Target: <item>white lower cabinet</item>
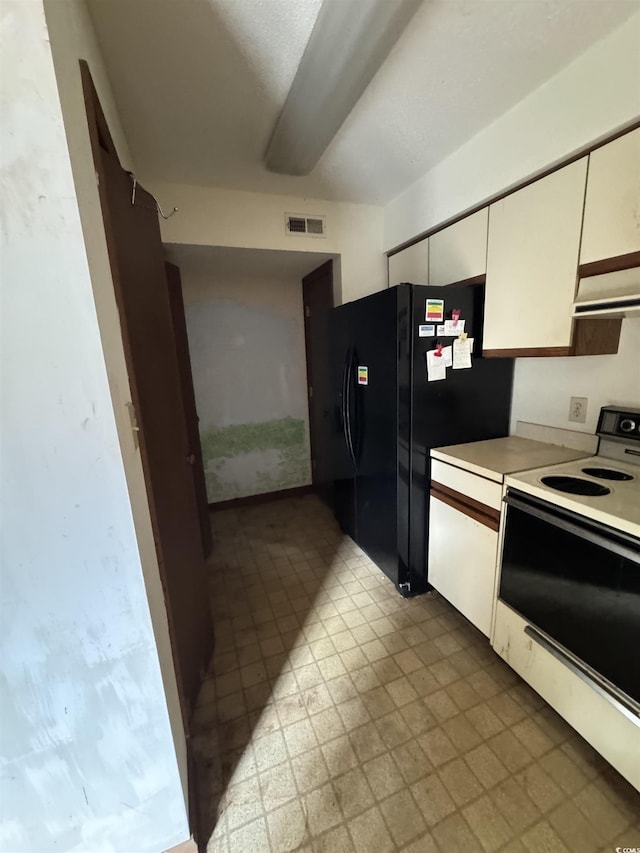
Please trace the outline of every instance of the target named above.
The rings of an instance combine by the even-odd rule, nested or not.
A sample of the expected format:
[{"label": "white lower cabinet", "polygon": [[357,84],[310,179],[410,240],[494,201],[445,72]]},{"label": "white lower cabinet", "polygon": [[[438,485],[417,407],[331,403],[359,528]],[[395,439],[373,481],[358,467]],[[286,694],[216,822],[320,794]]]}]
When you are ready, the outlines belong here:
[{"label": "white lower cabinet", "polygon": [[527,622],[518,614],[498,599],[496,606],[495,623],[492,644],[495,651],[588,742],[602,755],[635,787],[640,790],[640,719],[621,710],[526,633]]},{"label": "white lower cabinet", "polygon": [[498,533],[491,527],[432,495],[430,501],[429,530],[429,581],[434,588],[486,636],[490,635],[492,622]]}]

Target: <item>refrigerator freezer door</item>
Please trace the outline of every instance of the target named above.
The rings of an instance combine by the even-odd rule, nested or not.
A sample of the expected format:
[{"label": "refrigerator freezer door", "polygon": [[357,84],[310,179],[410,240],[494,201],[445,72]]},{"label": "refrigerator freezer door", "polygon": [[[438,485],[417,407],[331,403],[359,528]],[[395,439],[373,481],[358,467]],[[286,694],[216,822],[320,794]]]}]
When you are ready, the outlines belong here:
[{"label": "refrigerator freezer door", "polygon": [[397,312],[398,287],[372,295],[353,304],[350,320],[351,339],[354,347],[354,368],[367,368],[358,372],[362,378],[366,375],[366,384],[354,383],[354,403],[351,423],[357,469],[356,496],[358,543],[395,584],[399,583],[397,521],[398,479],[397,474],[397,387],[398,331],[396,322]]}]

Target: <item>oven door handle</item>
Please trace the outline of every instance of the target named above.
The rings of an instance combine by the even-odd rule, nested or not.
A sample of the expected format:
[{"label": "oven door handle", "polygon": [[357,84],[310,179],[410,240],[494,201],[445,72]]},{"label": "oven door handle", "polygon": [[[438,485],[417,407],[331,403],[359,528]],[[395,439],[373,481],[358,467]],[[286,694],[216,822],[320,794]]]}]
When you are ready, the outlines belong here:
[{"label": "oven door handle", "polygon": [[590,543],[603,548],[635,563],[640,565],[640,548],[632,544],[634,540],[622,533],[619,536],[598,532],[604,526],[596,522],[588,520],[589,529],[566,518],[546,510],[521,499],[509,492],[503,500],[507,505],[526,513]]}]

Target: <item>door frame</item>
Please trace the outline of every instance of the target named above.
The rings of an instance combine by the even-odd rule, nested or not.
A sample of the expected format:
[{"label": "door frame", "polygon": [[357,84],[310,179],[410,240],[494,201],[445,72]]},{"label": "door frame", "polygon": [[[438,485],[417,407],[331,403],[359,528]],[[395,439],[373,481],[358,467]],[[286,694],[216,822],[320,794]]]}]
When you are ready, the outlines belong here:
[{"label": "door frame", "polygon": [[314,449],[313,436],[311,427],[313,416],[311,404],[312,398],[311,352],[310,337],[310,319],[308,307],[305,298],[305,286],[313,286],[314,277],[323,278],[329,273],[329,281],[328,285],[331,297],[331,307],[335,307],[334,290],[333,259],[331,258],[303,277],[302,281],[303,297],[303,310],[305,341],[305,353],[307,388],[307,402],[309,422],[309,432],[312,486],[316,486],[318,482],[314,461]]},{"label": "door frame", "polygon": [[[135,376],[130,368],[132,357],[130,345],[122,329],[122,318],[118,295],[118,273],[112,262],[113,228],[105,192],[105,174],[102,162],[101,149],[121,162],[108,126],[87,61],[82,58],[79,62],[81,82],[87,120],[87,125],[100,203],[100,216],[104,229],[106,249],[109,255],[109,268],[119,320],[118,331],[124,357],[127,381],[134,412],[140,410],[140,396]],[[149,465],[143,440],[139,445],[142,480],[144,484],[144,494],[154,545],[154,571],[156,565],[163,595],[162,623],[166,620],[173,672],[168,686],[163,673],[169,669],[160,662],[171,727],[177,726],[177,716],[171,713],[172,697],[166,688],[175,685],[185,742],[186,755],[187,789],[185,793],[190,832],[197,841],[198,830],[197,809],[197,778],[191,741],[190,721],[191,709],[189,700],[185,693],[175,638],[175,629],[172,623],[171,610],[168,604],[168,587],[166,570],[160,558],[156,539],[157,519],[150,493],[148,474]],[[152,619],[157,612],[147,590]],[[137,427],[132,417],[131,428],[136,431]],[[142,547],[141,558],[145,567]],[[145,549],[146,554],[150,556],[150,550]],[[140,535],[136,529],[137,540]]]}]

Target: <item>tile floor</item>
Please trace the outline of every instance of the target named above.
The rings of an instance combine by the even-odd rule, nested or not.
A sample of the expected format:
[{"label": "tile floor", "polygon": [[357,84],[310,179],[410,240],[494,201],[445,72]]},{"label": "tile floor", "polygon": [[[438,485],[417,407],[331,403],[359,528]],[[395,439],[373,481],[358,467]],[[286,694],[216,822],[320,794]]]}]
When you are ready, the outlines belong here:
[{"label": "tile floor", "polygon": [[404,601],[385,577],[348,538],[341,535],[330,513],[313,495],[214,514],[215,550],[209,569],[217,640],[211,675],[203,684],[194,720],[194,748],[198,763],[201,837],[209,839],[207,853],[251,853],[295,851],[319,853],[410,853],[494,851],[614,851],[616,847],[640,847],[640,796],[493,653],[484,637],[435,593]]}]

